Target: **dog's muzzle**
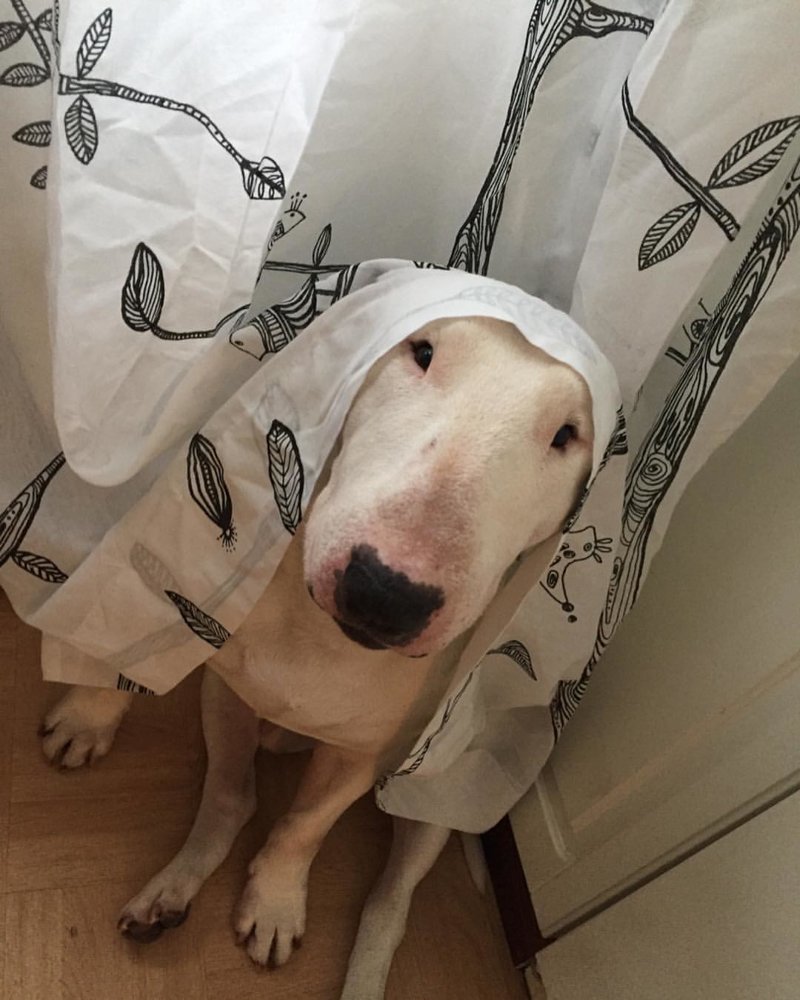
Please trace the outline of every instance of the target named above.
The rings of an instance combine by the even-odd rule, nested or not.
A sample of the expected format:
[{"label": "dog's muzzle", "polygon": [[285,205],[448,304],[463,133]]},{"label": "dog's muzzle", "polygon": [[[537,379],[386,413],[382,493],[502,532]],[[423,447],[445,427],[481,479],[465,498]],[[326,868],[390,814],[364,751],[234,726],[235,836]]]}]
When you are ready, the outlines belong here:
[{"label": "dog's muzzle", "polygon": [[347,637],[369,649],[401,648],[411,643],[426,630],[434,613],[443,607],[446,598],[441,588],[411,581],[406,574],[394,570],[381,561],[375,549],[366,544],[352,547],[349,561],[345,569],[335,571],[334,599],[336,610],[334,619]]}]

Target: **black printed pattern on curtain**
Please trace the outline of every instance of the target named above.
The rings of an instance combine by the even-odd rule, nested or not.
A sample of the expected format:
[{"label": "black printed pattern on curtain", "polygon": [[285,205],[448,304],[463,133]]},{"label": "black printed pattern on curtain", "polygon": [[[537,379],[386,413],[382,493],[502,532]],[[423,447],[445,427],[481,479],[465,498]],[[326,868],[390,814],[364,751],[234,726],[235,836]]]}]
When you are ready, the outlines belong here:
[{"label": "black printed pattern on curtain", "polygon": [[[8,49],[27,38],[35,47],[36,61],[21,60],[8,67],[0,76],[0,85],[12,87],[34,87],[49,81],[55,72],[58,95],[74,97],[66,108],[63,119],[64,131],[69,148],[81,164],[89,166],[98,148],[99,132],[93,99],[112,98],[148,105],[187,116],[197,122],[237,165],[247,197],[256,200],[278,200],[286,194],[282,169],[272,157],[264,156],[257,162],[247,158],[233,146],[219,126],[200,109],[188,103],[165,96],[145,92],[121,82],[100,78],[95,68],[111,42],[114,16],[112,7],[106,7],[88,24],[74,56],[61,50],[59,30],[60,3],[55,0],[52,7],[33,17],[25,0],[10,0],[17,20],[0,24],[0,51]],[[26,123],[14,133],[13,139],[30,146],[48,146],[51,140],[52,126],[50,120]],[[29,181],[35,188],[46,187],[47,169],[45,165],[37,169]],[[53,60],[47,35],[52,36]]]},{"label": "black printed pattern on curtain", "polygon": [[[550,710],[556,740],[573,714],[599,660],[622,621],[638,598],[647,562],[648,542],[660,508],[667,496],[721,376],[789,254],[800,225],[800,158],[786,165],[786,179],[762,219],[755,239],[744,250],[728,285],[713,308],[700,302],[708,316],[692,324],[688,351],[685,355],[670,344],[665,354],[679,364],[676,379],[664,401],[663,409],[650,427],[629,468],[626,483],[620,541],[605,607],[599,622],[594,649],[579,679],[560,682]],[[762,161],[763,173],[775,166],[766,155]]]},{"label": "black printed pattern on curtain", "polygon": [[[474,273],[487,274],[515,157],[544,72],[563,46],[575,38],[600,38],[621,30],[647,35],[653,26],[652,20],[630,12],[610,9],[586,0],[537,0],[528,25],[524,47],[509,101],[498,144],[472,208],[456,234],[448,262],[417,261],[417,267],[459,268]],[[325,263],[335,225],[330,221],[319,234],[309,262],[275,260],[270,254],[284,234],[304,222],[302,204],[307,195],[297,195],[290,201],[289,212],[280,218],[269,241],[261,274],[294,273],[304,279],[293,296],[266,309],[240,329],[235,321],[229,338],[232,345],[260,360],[279,350],[306,328],[315,317],[350,291],[360,263]],[[444,706],[438,725],[411,754],[407,763],[392,778],[414,773],[421,766],[431,746],[446,727],[473,677],[472,672]],[[573,608],[567,593],[567,570],[573,554],[565,549],[560,553],[565,565],[559,570],[554,564],[542,586],[574,621]],[[490,653],[503,655],[518,665],[532,681],[538,680],[530,653],[520,640],[510,640]],[[580,531],[581,559],[600,561],[610,550],[610,539],[599,537],[591,526]],[[624,454],[627,450],[624,422],[621,412],[608,454]]]}]

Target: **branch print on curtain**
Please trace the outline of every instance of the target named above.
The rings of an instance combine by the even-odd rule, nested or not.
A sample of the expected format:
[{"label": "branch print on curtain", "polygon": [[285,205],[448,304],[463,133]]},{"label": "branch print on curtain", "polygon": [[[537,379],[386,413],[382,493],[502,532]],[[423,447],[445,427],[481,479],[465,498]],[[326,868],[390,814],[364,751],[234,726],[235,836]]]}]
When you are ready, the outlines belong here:
[{"label": "branch print on curtain", "polygon": [[163,270],[155,253],[144,243],[139,243],[133,255],[128,273],[121,293],[121,312],[123,320],[130,329],[140,332],[149,332],[161,340],[181,341],[212,338],[232,319],[243,314],[246,306],[239,307],[221,318],[212,329],[184,331],[170,331],[159,325],[165,298],[165,288]]},{"label": "branch print on curtain", "polygon": [[647,126],[633,112],[627,81],[622,89],[622,105],[628,127],[658,158],[675,181],[693,198],[671,209],[652,224],[645,234],[640,245],[638,261],[639,270],[644,270],[670,258],[688,242],[703,211],[715,222],[730,241],[739,233],[739,223],[717,198],[714,191],[748,183],[765,175],[775,167],[800,127],[800,116],[792,116],[770,121],[751,130],[733,144],[715,165],[705,185],[697,181]]},{"label": "branch print on curtain", "polygon": [[235,148],[212,119],[192,104],[145,92],[124,84],[89,76],[110,42],[113,16],[111,8],[105,8],[88,27],[76,53],[76,75],[59,72],[58,91],[59,95],[77,95],[65,114],[66,135],[71,149],[80,162],[88,164],[96,152],[98,140],[97,125],[93,107],[87,96],[113,97],[136,103],[150,105],[186,115],[200,124],[217,144],[230,156],[239,167],[244,188],[248,198],[255,200],[281,199],[285,193],[283,173],[275,160],[269,156],[264,156],[257,162],[248,159]]},{"label": "branch print on curtain", "polygon": [[[325,265],[323,261],[331,245],[332,227],[329,222],[319,233],[311,254],[311,264],[264,259],[261,272],[284,272],[308,275],[292,296],[259,312],[242,328],[234,328],[229,337],[231,344],[260,361],[268,355],[276,353],[294,339],[329,305],[338,300],[349,291],[357,265]],[[286,225],[294,228],[306,218],[299,210],[299,202],[292,202],[297,208],[292,207],[279,219],[267,248],[267,254],[279,239],[289,231]],[[303,216],[295,221],[297,215]]]},{"label": "branch print on curtain", "polygon": [[[0,85],[11,87],[34,87],[49,81],[51,77],[51,55],[43,33],[52,31],[52,9],[45,10],[34,19],[23,0],[10,0],[18,20],[0,22],[0,52],[10,49],[26,37],[34,46],[38,62],[24,61],[16,62],[0,73]],[[11,135],[14,141],[31,147],[46,147],[50,144],[52,128],[50,120],[37,120],[21,126]],[[28,181],[33,188],[42,189],[46,188],[47,166],[43,165],[37,168]]]},{"label": "branch print on curtain", "polygon": [[[317,270],[305,281],[296,294],[259,316],[250,324],[251,329],[239,330],[236,321],[242,318],[248,307],[247,302],[221,318],[213,328],[187,331],[170,331],[161,326],[160,321],[165,299],[165,285],[163,269],[155,252],[144,243],[139,243],[135,249],[121,295],[121,315],[126,325],[136,332],[149,332],[163,340],[181,341],[212,338],[233,320],[233,330],[229,338],[234,346],[260,360],[269,353],[275,353],[291,341],[319,315],[318,294],[334,299],[335,293],[317,288],[318,275],[330,271],[320,267],[331,242],[331,227],[329,223],[319,234],[312,256],[312,267]],[[272,245],[301,223],[306,217],[298,210],[296,197],[289,208],[281,215],[270,241]],[[336,273],[348,268],[344,266],[331,269]],[[290,265],[299,269],[303,265]]]},{"label": "branch print on curtain", "polygon": [[[75,74],[63,72],[59,49],[58,28],[59,1],[34,20],[24,0],[11,0],[19,21],[0,23],[0,51],[11,47],[28,35],[35,45],[40,63],[21,62],[8,67],[0,76],[0,86],[31,87],[45,82],[51,78],[51,57],[43,31],[53,31],[57,58],[57,92],[64,96],[75,96],[64,113],[64,129],[69,147],[79,162],[89,165],[98,149],[99,135],[96,113],[89,97],[113,97],[134,103],[150,105],[185,115],[198,122],[239,167],[243,186],[248,198],[255,200],[272,200],[284,198],[285,184],[282,170],[273,158],[265,155],[258,161],[250,160],[240,153],[211,118],[192,104],[145,92],[118,82],[98,78],[92,74],[111,40],[113,21],[112,7],[104,8],[88,26],[75,54]],[[30,123],[14,133],[13,139],[34,146],[48,145],[50,137],[50,121]],[[31,185],[41,188],[46,186],[46,167],[41,167],[31,178]]]}]

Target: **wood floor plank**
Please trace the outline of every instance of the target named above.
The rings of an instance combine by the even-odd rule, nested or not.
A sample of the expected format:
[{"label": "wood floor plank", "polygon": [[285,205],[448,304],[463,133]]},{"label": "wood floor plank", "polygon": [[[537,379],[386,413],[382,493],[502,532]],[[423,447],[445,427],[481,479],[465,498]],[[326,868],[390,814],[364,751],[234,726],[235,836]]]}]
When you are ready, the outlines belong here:
[{"label": "wood floor plank", "polygon": [[47,891],[7,894],[5,900],[5,926],[6,948],[3,997],[8,1000],[62,1000],[62,963],[64,956],[65,937],[69,932],[65,926],[63,892],[59,888]]},{"label": "wood floor plank", "polygon": [[190,923],[182,927],[179,933],[168,934],[152,948],[134,944],[119,936],[115,925],[121,900],[126,900],[142,886],[138,881],[125,883],[105,883],[99,893],[95,886],[64,891],[64,906],[70,925],[70,945],[69,961],[64,963],[65,1000],[100,997],[100,988],[106,988],[105,996],[118,1000],[204,1000],[205,985],[197,938]]},{"label": "wood floor plank", "polygon": [[71,889],[13,893],[5,895],[7,911],[5,926],[8,944],[3,1000],[94,1000],[101,997],[116,1000],[204,1000],[205,983],[195,934],[189,928],[163,939],[155,949],[146,951],[122,938],[114,927],[119,898],[130,897],[136,885],[109,882]]},{"label": "wood floor plank", "polygon": [[5,996],[7,992],[5,987],[6,957],[9,947],[6,935],[6,922],[7,894],[0,891],[0,995]]}]

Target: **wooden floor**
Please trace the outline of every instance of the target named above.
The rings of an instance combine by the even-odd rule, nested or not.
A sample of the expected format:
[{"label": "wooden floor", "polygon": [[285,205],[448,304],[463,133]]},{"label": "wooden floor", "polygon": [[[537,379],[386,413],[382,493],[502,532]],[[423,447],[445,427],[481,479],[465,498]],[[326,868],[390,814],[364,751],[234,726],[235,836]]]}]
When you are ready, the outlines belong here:
[{"label": "wooden floor", "polygon": [[[273,972],[257,970],[234,944],[229,918],[249,860],[263,840],[271,821],[286,807],[303,758],[264,758],[260,763],[260,812],[240,837],[231,856],[195,900],[189,920],[154,944],[138,946],[119,937],[114,927],[119,908],[173,855],[189,828],[199,796],[204,759],[199,723],[197,675],[164,699],[138,698],[110,755],[89,770],[65,774],[47,766],[35,732],[44,710],[61,690],[39,680],[38,635],[16,619],[0,591],[0,997],[4,1000],[305,1000],[337,1000],[362,901],[385,856],[390,824],[367,797],[350,810],[331,833],[311,873],[308,928],[302,948],[285,968]],[[526,995],[521,978],[512,967],[493,904],[477,892],[468,875],[458,839],[453,837],[443,856],[417,892],[407,936],[394,963],[387,1000],[522,1000]]]}]

